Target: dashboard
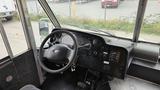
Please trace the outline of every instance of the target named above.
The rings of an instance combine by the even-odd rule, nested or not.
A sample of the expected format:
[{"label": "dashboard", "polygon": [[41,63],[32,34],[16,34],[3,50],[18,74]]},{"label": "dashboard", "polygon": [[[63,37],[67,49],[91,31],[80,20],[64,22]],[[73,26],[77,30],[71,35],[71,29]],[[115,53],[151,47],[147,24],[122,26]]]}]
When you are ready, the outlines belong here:
[{"label": "dashboard", "polygon": [[[126,69],[127,71],[128,61],[128,52],[125,48],[118,46],[109,44],[105,42],[105,39],[99,36],[87,33],[82,32],[72,31],[73,34],[77,37],[78,43],[78,53],[77,60],[76,64],[81,67],[91,69],[108,75],[123,79],[125,77]],[[61,37],[60,42],[63,43],[67,44],[71,46],[75,44],[74,43],[72,39],[69,35],[65,34],[64,33]]]}]

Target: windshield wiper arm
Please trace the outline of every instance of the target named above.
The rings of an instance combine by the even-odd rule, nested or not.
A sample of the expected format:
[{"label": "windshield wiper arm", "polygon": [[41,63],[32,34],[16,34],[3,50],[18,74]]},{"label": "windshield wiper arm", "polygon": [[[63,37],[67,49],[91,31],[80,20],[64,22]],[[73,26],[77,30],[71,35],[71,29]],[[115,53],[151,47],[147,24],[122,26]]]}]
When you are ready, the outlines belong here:
[{"label": "windshield wiper arm", "polygon": [[97,32],[100,32],[108,35],[112,37],[116,37],[116,36],[108,32],[98,29],[91,29]]}]

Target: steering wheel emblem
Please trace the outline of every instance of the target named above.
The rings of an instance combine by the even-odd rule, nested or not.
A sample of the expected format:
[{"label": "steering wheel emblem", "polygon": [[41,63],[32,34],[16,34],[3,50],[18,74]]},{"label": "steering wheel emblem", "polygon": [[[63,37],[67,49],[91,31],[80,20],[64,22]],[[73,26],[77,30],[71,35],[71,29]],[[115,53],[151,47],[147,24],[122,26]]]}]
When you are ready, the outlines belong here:
[{"label": "steering wheel emblem", "polygon": [[59,52],[59,50],[55,50],[52,52],[57,53]]}]

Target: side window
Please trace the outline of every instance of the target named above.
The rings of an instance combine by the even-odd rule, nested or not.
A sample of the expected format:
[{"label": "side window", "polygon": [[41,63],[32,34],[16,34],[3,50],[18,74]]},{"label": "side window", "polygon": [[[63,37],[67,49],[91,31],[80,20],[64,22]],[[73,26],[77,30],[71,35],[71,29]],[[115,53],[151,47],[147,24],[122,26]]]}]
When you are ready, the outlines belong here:
[{"label": "side window", "polygon": [[142,26],[139,40],[144,41],[156,43],[160,43],[160,9],[157,8],[160,8],[160,0],[148,0],[148,3],[147,4],[145,13],[143,22]]},{"label": "side window", "polygon": [[5,46],[1,35],[0,33],[0,51],[1,49],[0,54],[0,59],[4,58],[4,57],[8,56],[8,54]]},{"label": "side window", "polygon": [[39,47],[40,45],[42,40],[55,28],[50,21],[48,17],[43,9],[39,3],[38,0],[25,0],[27,1],[26,4],[27,2],[27,7],[29,15],[30,18],[33,31],[36,43],[36,46]]},{"label": "side window", "polygon": [[28,48],[25,36],[23,30],[22,24],[20,20],[18,10],[17,11],[15,0],[1,0],[0,3],[1,5],[0,6],[2,10],[0,10],[2,21],[3,26],[5,31],[11,47],[12,51],[14,56],[21,53],[25,52]]}]

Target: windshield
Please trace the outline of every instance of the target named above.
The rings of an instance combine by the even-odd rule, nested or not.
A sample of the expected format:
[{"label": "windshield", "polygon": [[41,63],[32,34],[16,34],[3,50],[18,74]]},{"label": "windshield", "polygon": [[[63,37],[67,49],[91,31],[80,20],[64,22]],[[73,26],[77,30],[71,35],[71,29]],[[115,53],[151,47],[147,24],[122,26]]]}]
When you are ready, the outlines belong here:
[{"label": "windshield", "polygon": [[[109,35],[121,37],[126,38],[133,39],[133,34],[135,26],[136,18],[138,9],[139,1],[140,0],[47,0],[47,2],[53,12],[58,20],[62,27],[70,28],[80,30],[87,30],[94,31],[98,33],[108,34]],[[148,4],[147,2],[146,14],[145,14],[140,34],[139,40],[145,41],[149,42],[160,43],[160,30],[159,19],[160,11],[156,8],[160,8],[160,4],[159,0],[149,0]],[[35,3],[35,1],[27,0],[27,4],[31,19],[34,20],[38,19],[39,21],[41,18],[45,18],[47,17],[45,13],[41,7],[38,3],[39,2]],[[157,20],[152,20],[156,18],[149,18],[152,16],[154,17],[155,14],[157,18],[155,19]],[[152,21],[156,21],[154,22],[149,22],[148,24],[148,20]],[[35,16],[37,17],[35,19],[34,15]],[[147,19],[147,24],[146,22]],[[108,33],[103,33],[106,32]],[[152,37],[154,38],[149,38]]]},{"label": "windshield", "polygon": [[53,12],[54,12],[62,26],[63,27],[67,27],[71,28],[76,27],[82,29],[92,30],[96,30],[96,32],[105,31],[110,33],[116,36],[128,38],[132,38],[134,29],[137,11],[138,5],[138,0],[124,0],[126,1],[120,0],[78,0],[74,1],[64,0],[49,0],[47,1]]}]

